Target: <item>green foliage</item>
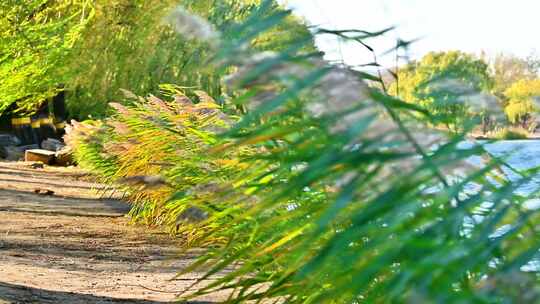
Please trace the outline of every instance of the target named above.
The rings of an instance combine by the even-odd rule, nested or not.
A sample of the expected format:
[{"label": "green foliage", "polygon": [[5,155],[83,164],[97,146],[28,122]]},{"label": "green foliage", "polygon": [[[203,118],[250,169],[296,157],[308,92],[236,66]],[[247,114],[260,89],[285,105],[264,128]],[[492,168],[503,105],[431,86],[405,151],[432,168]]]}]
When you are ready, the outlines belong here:
[{"label": "green foliage", "polygon": [[[19,111],[31,112],[46,99],[56,94],[60,84],[64,84],[68,92],[68,105],[72,116],[79,119],[107,116],[107,102],[121,99],[120,88],[128,88],[138,94],[158,93],[160,83],[179,83],[204,90],[221,98],[222,87],[220,81],[225,71],[216,71],[208,64],[212,50],[209,44],[190,37],[190,33],[183,33],[182,39],[173,29],[167,16],[175,5],[181,4],[188,10],[208,20],[227,37],[227,30],[233,27],[258,6],[259,0],[183,0],[151,1],[141,0],[58,1],[36,0],[28,1],[11,0],[0,3],[0,76],[3,80],[0,86],[0,112],[17,100]],[[288,16],[267,33],[247,42],[250,47],[262,50],[279,50],[285,48],[300,36],[308,37],[308,28],[294,17]],[[267,13],[283,10],[273,2]],[[312,42],[305,46],[315,50]]]},{"label": "green foliage", "polygon": [[535,105],[537,98],[540,98],[540,79],[527,80],[523,79],[518,81],[508,88],[504,93],[507,99],[507,104],[505,111],[510,122],[516,124],[520,124],[527,127],[533,113],[537,110]]},{"label": "green foliage", "polygon": [[[436,116],[435,122],[442,123],[448,128],[455,130],[463,127],[470,118],[476,116],[481,116],[484,121],[495,121],[495,125],[505,124],[509,121],[512,125],[518,125],[531,131],[536,127],[533,120],[535,109],[533,105],[533,98],[537,93],[535,88],[538,77],[539,60],[533,55],[523,58],[500,54],[489,60],[489,64],[484,56],[480,58],[457,51],[443,53],[431,53],[427,55],[419,62],[414,62],[401,69],[398,73],[398,80],[393,83],[390,88],[390,93],[403,99],[424,106]],[[498,109],[504,109],[507,120],[497,113],[496,120],[492,112],[503,112]],[[489,95],[492,91],[494,96]]]},{"label": "green foliage", "polygon": [[[181,27],[185,26],[186,20],[174,20],[178,17],[167,18],[173,8],[180,3],[187,11],[207,19],[215,28],[224,32],[223,39],[228,39],[227,31],[243,20],[252,11],[256,8],[259,1],[247,0],[237,1],[221,0],[176,0],[158,1],[99,0],[94,2],[95,17],[86,29],[83,41],[77,45],[76,58],[72,66],[77,75],[69,85],[72,92],[68,98],[70,111],[74,117],[83,119],[89,116],[102,117],[107,114],[107,102],[123,99],[119,89],[128,89],[139,95],[159,94],[159,83],[176,83],[206,91],[213,96],[221,97],[222,93],[221,79],[225,71],[217,71],[208,63],[213,53],[212,46],[207,42],[190,37],[198,28],[189,29],[180,35],[173,30],[175,24],[181,23]],[[289,16],[284,22],[277,25],[265,36],[261,36],[246,42],[250,47],[262,50],[268,50],[284,48],[299,35],[307,33],[307,28],[301,22]],[[274,3],[268,13],[283,10]]]},{"label": "green foliage", "polygon": [[491,138],[499,140],[514,140],[527,139],[531,133],[527,130],[522,128],[516,127],[504,127],[489,133],[488,136]]},{"label": "green foliage", "polygon": [[[519,186],[531,179],[536,170],[526,172],[513,171],[524,178],[512,183],[501,177],[501,160],[489,156],[480,144],[469,148],[459,148],[465,134],[439,134],[424,124],[435,119],[429,112],[366,86],[361,73],[328,65],[317,56],[305,51],[308,38],[276,53],[261,53],[245,44],[287,19],[287,14],[272,10],[271,1],[265,1],[223,36],[210,63],[217,71],[234,71],[228,79],[230,103],[249,111],[224,129],[206,130],[218,114],[183,116],[185,112],[193,114],[193,104],[182,102],[183,97],[164,103],[151,97],[127,107],[117,106],[118,113],[93,133],[99,136],[94,154],[115,162],[105,172],[125,183],[140,181],[127,190],[158,198],[137,212],[168,220],[156,221],[191,237],[187,246],[199,248],[213,242],[198,261],[184,271],[205,270],[202,281],[225,269],[233,270],[185,298],[225,289],[234,290],[228,303],[271,300],[292,303],[369,303],[376,302],[505,303],[539,298],[538,289],[525,289],[539,284],[537,271],[523,272],[521,267],[538,257],[540,242],[538,231],[539,211],[524,207],[525,198],[514,193]],[[451,76],[475,88],[489,87],[484,63],[475,61],[471,67],[454,62],[472,62],[463,54],[435,55],[410,76],[420,75],[419,85],[436,79],[439,74]],[[437,103],[429,89],[421,87],[406,95],[429,104]],[[482,155],[486,161],[483,168],[474,168],[463,161],[472,155]],[[233,167],[215,165],[218,160],[234,163]],[[82,136],[84,143],[92,144],[95,136]],[[151,178],[154,174],[163,174],[164,182]],[[454,170],[459,170],[461,178],[452,177]],[[158,185],[150,194],[144,189]],[[503,280],[510,273],[515,281]],[[153,196],[155,192],[164,191],[165,195]]]},{"label": "green foliage", "polygon": [[20,111],[31,112],[46,99],[55,95],[59,84],[64,83],[71,75],[65,64],[69,57],[74,46],[80,39],[81,31],[91,16],[88,1],[58,1],[36,0],[23,1],[15,0],[7,0],[0,3],[0,113],[16,101]]},{"label": "green foliage", "polygon": [[[168,102],[151,95],[147,99],[135,97],[131,92],[126,92],[131,98],[132,106],[123,106],[117,103],[110,104],[115,110],[115,114],[101,123],[89,122],[75,125],[66,138],[67,143],[75,147],[75,157],[79,165],[99,174],[105,183],[126,183],[124,188],[134,206],[131,214],[134,220],[148,224],[166,226],[171,233],[181,233],[188,240],[194,240],[203,230],[193,231],[185,228],[181,231],[177,231],[179,223],[189,225],[189,217],[182,223],[182,215],[187,212],[199,212],[199,217],[223,209],[221,203],[212,196],[215,187],[210,186],[205,189],[199,185],[217,185],[224,188],[230,181],[232,176],[236,176],[248,168],[238,160],[255,152],[248,149],[241,149],[208,155],[207,151],[218,141],[216,133],[229,127],[234,118],[225,115],[215,101],[203,91],[193,92],[199,97],[195,104],[177,88],[173,86],[163,86],[174,91],[174,95]],[[143,180],[132,179],[144,176],[161,176],[164,180],[148,187],[145,186]],[[181,197],[177,195],[173,198],[175,192],[185,193]]]},{"label": "green foliage", "polygon": [[389,92],[393,95],[407,101],[421,105],[430,111],[437,117],[437,121],[444,124],[449,128],[456,130],[463,127],[471,110],[467,104],[469,96],[482,92],[490,91],[493,83],[488,70],[488,66],[484,61],[473,56],[459,51],[450,51],[448,52],[433,52],[428,54],[418,62],[414,62],[399,70],[397,74],[398,80],[391,85]]}]

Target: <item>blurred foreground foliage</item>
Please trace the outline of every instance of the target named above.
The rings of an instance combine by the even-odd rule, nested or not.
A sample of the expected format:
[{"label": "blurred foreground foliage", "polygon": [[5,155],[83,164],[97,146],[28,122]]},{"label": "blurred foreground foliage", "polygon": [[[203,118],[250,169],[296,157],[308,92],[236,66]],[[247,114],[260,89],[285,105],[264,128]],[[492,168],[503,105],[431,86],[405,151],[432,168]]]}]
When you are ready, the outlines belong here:
[{"label": "blurred foreground foliage", "polygon": [[[311,50],[312,37],[307,33],[274,52],[263,52],[245,44],[287,22],[288,12],[273,10],[272,1],[263,1],[227,31],[217,33],[206,50],[211,53],[209,64],[220,76],[227,73],[224,102],[214,100],[224,92],[199,90],[171,85],[162,86],[162,98],[152,97],[143,98],[124,90],[127,106],[112,104],[115,114],[105,121],[76,124],[67,139],[74,145],[79,163],[99,174],[108,182],[120,184],[134,203],[132,214],[136,220],[164,226],[171,232],[186,239],[186,249],[204,247],[204,254],[184,272],[203,270],[202,282],[224,270],[229,270],[207,285],[185,294],[184,300],[223,289],[234,291],[227,302],[346,303],[498,303],[537,302],[540,298],[538,266],[540,243],[538,210],[526,201],[539,196],[536,191],[522,196],[515,190],[533,178],[537,170],[519,171],[487,153],[479,143],[463,147],[465,133],[473,126],[474,119],[462,123],[465,127],[448,134],[429,127],[439,119],[422,105],[406,102],[367,85],[366,74],[343,67],[330,65]],[[466,97],[490,84],[483,78],[485,67],[480,63],[466,68]],[[366,44],[376,33],[354,31],[354,40]],[[465,98],[464,106],[485,108],[485,104],[473,98]],[[430,104],[445,103],[446,94],[428,96]],[[476,167],[465,160],[473,155],[482,157],[483,162]],[[521,178],[511,181],[504,176],[509,169]]]}]

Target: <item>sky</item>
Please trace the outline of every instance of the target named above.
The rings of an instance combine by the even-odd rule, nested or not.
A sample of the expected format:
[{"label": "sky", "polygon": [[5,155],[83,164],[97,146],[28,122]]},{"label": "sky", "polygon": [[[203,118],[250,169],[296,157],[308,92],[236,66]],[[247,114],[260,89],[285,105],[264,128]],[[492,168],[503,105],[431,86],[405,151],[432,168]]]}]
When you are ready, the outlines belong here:
[{"label": "sky", "polygon": [[[452,50],[458,49],[468,52],[494,54],[501,52],[510,53],[523,57],[540,50],[540,0],[364,0],[282,0],[281,2],[293,9],[296,14],[302,16],[311,24],[325,28],[340,29],[358,29],[376,31],[392,26],[397,28],[384,37],[368,42],[379,54],[378,61],[388,67],[395,66],[396,58],[395,52],[384,56],[379,56],[394,46],[398,38],[404,40],[421,39],[412,44],[408,52],[399,55],[400,63],[406,63],[405,56],[416,60],[429,51]],[[318,45],[327,53],[330,60],[342,60],[351,65],[358,65],[373,61],[372,54],[356,45],[341,44],[334,38],[318,38]]]}]

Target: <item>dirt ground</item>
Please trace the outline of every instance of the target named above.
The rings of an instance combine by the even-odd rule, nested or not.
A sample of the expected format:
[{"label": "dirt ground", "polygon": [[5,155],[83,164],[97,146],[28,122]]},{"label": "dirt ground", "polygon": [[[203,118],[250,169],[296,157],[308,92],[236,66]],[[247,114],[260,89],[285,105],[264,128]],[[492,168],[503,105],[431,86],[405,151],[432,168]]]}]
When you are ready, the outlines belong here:
[{"label": "dirt ground", "polygon": [[[130,225],[125,215],[130,208],[127,204],[116,199],[103,199],[99,196],[115,196],[113,192],[99,185],[88,182],[83,173],[73,168],[55,168],[49,167],[34,169],[27,163],[0,163],[0,304],[11,303],[161,303],[174,301],[179,293],[188,289],[201,274],[196,272],[175,279],[176,273],[196,257],[197,251],[182,255],[177,251],[174,240],[162,233],[143,227]],[[219,302],[225,298],[226,294],[215,294],[192,303]]]}]

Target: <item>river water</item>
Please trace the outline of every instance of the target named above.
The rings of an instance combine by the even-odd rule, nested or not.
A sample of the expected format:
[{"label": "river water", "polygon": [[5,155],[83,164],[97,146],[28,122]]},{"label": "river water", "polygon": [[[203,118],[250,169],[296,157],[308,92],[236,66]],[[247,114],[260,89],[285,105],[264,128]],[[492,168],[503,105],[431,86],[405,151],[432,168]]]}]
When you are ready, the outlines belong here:
[{"label": "river water", "polygon": [[[486,151],[490,154],[504,160],[510,166],[517,171],[534,170],[540,167],[540,140],[516,140],[506,141],[503,140],[489,143],[480,141],[474,142],[463,142],[460,147],[466,149],[476,144],[483,144]],[[514,193],[526,199],[523,205],[524,209],[535,210],[540,209],[540,173],[533,175],[531,180],[518,187]],[[524,177],[507,167],[502,167],[505,179],[515,183],[519,182]],[[534,272],[540,271],[540,260],[535,259],[521,268],[523,271]],[[485,165],[486,160],[479,156],[468,158],[468,162],[478,167]],[[497,234],[501,234],[511,227],[501,227]],[[482,207],[488,210],[493,205],[487,202]],[[473,216],[475,221],[482,221],[482,216]],[[471,185],[471,193],[480,185]],[[492,181],[496,184],[498,182]]]},{"label": "river water", "polygon": [[[489,143],[478,141],[477,144],[483,144],[486,151],[492,155],[504,160],[510,166],[517,171],[533,170],[540,167],[540,140],[503,140]],[[522,185],[516,190],[516,194],[526,197],[531,196],[540,189],[540,175],[534,176],[532,180]],[[507,167],[502,167],[505,176],[509,181],[518,182],[522,177],[513,170]],[[476,166],[482,166],[486,161],[480,157],[471,157],[468,161]],[[463,149],[476,144],[472,142],[466,142],[460,145]]]}]

